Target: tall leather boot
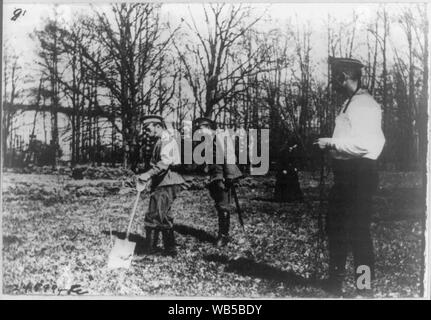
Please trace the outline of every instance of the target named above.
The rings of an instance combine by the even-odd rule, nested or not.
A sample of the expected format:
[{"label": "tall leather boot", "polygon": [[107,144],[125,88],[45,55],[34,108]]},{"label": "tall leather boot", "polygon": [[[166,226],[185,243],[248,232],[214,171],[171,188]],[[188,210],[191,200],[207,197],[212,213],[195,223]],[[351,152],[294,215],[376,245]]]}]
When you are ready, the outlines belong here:
[{"label": "tall leather boot", "polygon": [[153,234],[153,238],[151,244],[151,248],[153,251],[157,251],[159,250],[158,245],[159,238],[160,232],[160,230],[158,229],[154,229]]},{"label": "tall leather boot", "polygon": [[219,228],[216,246],[219,247],[226,246],[229,241],[229,237],[230,217],[230,213],[227,211],[220,211],[218,215]]},{"label": "tall leather boot", "polygon": [[173,229],[169,229],[167,230],[163,230],[162,233],[162,237],[163,241],[164,249],[163,255],[167,256],[171,256],[173,257],[177,255],[175,240],[174,234],[174,230]]},{"label": "tall leather boot", "polygon": [[343,268],[339,268],[330,266],[329,274],[329,278],[324,282],[324,286],[323,289],[329,293],[336,296],[342,296],[343,292],[342,290],[342,286],[345,275],[345,269]]},{"label": "tall leather boot", "polygon": [[159,230],[153,228],[147,227],[145,229],[146,233],[145,244],[146,253],[149,254],[153,254],[157,252],[158,250],[157,245],[159,234]]}]

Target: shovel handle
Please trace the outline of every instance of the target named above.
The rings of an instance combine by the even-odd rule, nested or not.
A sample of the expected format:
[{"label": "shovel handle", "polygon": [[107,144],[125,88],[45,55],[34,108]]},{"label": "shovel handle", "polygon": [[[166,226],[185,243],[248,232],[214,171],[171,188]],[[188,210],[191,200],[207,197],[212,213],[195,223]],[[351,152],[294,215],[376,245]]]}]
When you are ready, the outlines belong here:
[{"label": "shovel handle", "polygon": [[[130,229],[135,215],[138,203],[140,196],[140,195],[142,191],[138,191],[137,194],[132,211],[129,223],[127,229],[126,234],[126,238],[124,239],[128,240],[130,232]],[[145,188],[144,189],[145,191]]]}]

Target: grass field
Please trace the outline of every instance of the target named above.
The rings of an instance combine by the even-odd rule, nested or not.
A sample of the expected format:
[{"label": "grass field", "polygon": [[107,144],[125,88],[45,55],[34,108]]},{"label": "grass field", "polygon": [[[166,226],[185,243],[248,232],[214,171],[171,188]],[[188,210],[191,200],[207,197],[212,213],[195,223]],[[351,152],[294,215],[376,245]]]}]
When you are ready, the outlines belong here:
[{"label": "grass field", "polygon": [[[236,215],[232,215],[231,226],[232,241],[226,248],[218,249],[213,244],[217,229],[217,216],[206,188],[196,187],[182,192],[174,205],[176,240],[179,253],[176,258],[157,256],[134,256],[130,270],[110,270],[106,268],[107,258],[116,234],[125,230],[134,194],[121,194],[119,180],[74,180],[64,175],[3,173],[3,293],[10,295],[26,294],[43,295],[113,295],[148,296],[288,298],[293,297],[328,297],[315,280],[324,276],[327,268],[327,251],[317,251],[317,214],[319,207],[318,177],[306,172],[301,174],[301,183],[307,203],[277,203],[264,200],[272,197],[274,177],[249,177],[244,179],[239,190],[240,202],[245,213],[247,237],[242,233]],[[381,174],[380,188],[375,200],[376,211],[373,217],[372,229],[376,258],[375,297],[417,297],[419,292],[421,257],[421,216],[420,175],[413,173],[385,173]],[[147,197],[138,207],[139,213],[134,223],[132,239],[141,244],[143,233],[143,214],[148,204]],[[347,294],[353,294],[353,281],[351,275],[344,288]],[[349,272],[353,274],[350,257]],[[330,176],[325,191],[329,190]]]}]

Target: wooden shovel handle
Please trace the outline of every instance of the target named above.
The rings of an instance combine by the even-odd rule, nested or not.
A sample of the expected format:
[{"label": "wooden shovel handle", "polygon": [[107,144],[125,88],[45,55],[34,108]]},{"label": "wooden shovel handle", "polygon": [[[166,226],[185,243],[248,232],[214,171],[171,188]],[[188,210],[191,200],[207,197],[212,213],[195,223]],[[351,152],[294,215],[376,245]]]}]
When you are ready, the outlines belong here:
[{"label": "wooden shovel handle", "polygon": [[[137,194],[132,211],[130,219],[126,233],[126,238],[124,239],[128,240],[131,226],[135,215],[138,203],[140,196],[140,195],[142,191],[138,191]],[[142,189],[145,190],[145,189],[146,188]]]}]

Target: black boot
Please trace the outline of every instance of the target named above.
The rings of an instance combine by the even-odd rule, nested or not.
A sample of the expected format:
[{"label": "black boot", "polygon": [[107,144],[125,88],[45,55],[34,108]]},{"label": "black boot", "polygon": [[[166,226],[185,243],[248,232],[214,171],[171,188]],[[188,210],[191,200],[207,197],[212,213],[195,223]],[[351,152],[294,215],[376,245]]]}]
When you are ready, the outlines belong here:
[{"label": "black boot", "polygon": [[145,244],[145,253],[149,254],[153,254],[157,252],[158,250],[157,245],[159,234],[159,230],[153,228],[147,227],[145,229],[146,233]]},{"label": "black boot", "polygon": [[344,270],[333,268],[330,267],[329,278],[323,281],[323,289],[327,292],[337,297],[342,297],[343,294],[342,287],[343,282],[344,278]]},{"label": "black boot", "polygon": [[219,212],[218,218],[219,220],[219,228],[217,240],[216,245],[218,247],[222,247],[226,245],[229,241],[229,234],[230,220],[230,216],[229,212],[225,211],[223,212]]},{"label": "black boot", "polygon": [[150,248],[151,248],[152,251],[155,252],[159,251],[158,243],[159,239],[160,231],[159,229],[154,229],[153,234],[153,236]]},{"label": "black boot", "polygon": [[168,256],[175,257],[177,254],[175,242],[174,232],[173,228],[168,230],[164,230],[163,229],[162,234],[164,249],[163,255]]},{"label": "black boot", "polygon": [[342,297],[343,292],[342,291],[342,282],[341,282],[336,279],[330,277],[327,279],[323,280],[322,285],[322,289],[328,293],[336,297]]}]

